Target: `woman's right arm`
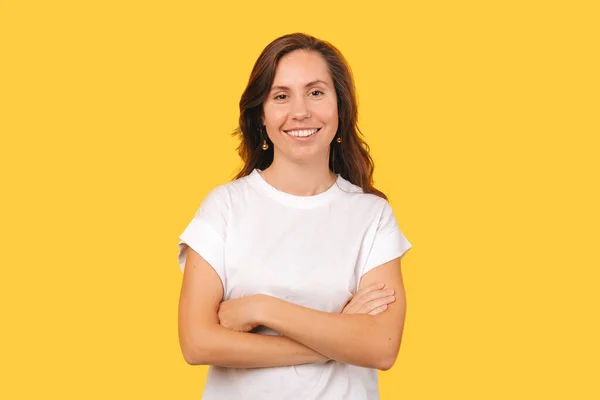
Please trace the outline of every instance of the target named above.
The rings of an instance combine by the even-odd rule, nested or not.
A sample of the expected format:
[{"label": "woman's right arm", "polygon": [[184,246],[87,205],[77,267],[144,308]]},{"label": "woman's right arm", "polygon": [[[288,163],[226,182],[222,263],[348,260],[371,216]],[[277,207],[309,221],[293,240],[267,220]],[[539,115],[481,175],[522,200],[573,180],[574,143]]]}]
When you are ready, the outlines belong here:
[{"label": "woman's right arm", "polygon": [[179,303],[178,321],[179,341],[185,361],[191,365],[212,365],[239,368],[252,368],[296,365],[330,360],[329,358],[293,340],[283,336],[274,336],[234,331],[219,325],[218,311],[223,295],[223,285],[215,270],[196,252],[192,248],[188,248]]}]

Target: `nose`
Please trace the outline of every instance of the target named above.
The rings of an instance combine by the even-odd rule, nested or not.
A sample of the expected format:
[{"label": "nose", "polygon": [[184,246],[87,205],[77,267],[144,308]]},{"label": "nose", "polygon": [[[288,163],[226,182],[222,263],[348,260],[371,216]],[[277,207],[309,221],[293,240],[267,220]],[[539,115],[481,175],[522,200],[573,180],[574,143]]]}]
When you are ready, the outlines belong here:
[{"label": "nose", "polygon": [[292,102],[291,111],[291,118],[299,120],[310,117],[310,112],[309,108],[308,108],[304,98],[299,98],[301,99],[297,99]]}]

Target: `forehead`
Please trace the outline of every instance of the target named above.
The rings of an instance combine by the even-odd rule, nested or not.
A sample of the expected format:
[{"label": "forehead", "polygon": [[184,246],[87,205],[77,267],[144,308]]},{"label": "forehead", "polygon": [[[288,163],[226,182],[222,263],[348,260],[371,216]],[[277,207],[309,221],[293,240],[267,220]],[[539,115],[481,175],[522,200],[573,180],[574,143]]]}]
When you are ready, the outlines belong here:
[{"label": "forehead", "polygon": [[321,54],[315,51],[297,50],[283,56],[279,61],[272,86],[297,86],[301,87],[308,82],[322,80],[332,85],[332,81],[329,73],[327,64]]}]

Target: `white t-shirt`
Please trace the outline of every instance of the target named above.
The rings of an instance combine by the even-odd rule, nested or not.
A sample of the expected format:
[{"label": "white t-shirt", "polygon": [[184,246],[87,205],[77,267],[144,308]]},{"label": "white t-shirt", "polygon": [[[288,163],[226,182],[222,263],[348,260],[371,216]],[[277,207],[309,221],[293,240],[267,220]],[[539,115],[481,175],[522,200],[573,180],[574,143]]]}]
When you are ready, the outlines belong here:
[{"label": "white t-shirt", "polygon": [[[256,169],[247,176],[218,186],[207,194],[194,217],[180,237],[179,248],[179,265],[183,270],[189,245],[214,268],[223,282],[225,300],[256,294],[266,294],[303,306],[326,312],[340,313],[351,295],[357,291],[361,277],[373,268],[405,254],[412,246],[399,228],[392,209],[386,200],[375,195],[363,193],[362,189],[338,175],[336,183],[324,192],[313,196],[296,196],[278,190],[265,181]],[[203,396],[203,400],[280,399],[379,399],[377,370],[331,361],[292,366],[253,369],[210,366]],[[259,328],[255,333],[277,335],[278,333],[266,328]]]}]

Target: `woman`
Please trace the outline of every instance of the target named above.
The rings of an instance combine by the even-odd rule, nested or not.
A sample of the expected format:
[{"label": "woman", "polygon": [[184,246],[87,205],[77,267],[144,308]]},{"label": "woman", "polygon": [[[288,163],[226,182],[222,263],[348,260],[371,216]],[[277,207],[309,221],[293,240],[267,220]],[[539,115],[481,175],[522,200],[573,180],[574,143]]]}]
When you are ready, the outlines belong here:
[{"label": "woman", "polygon": [[405,296],[399,261],[411,245],[401,231],[385,195],[372,187],[373,164],[367,146],[358,134],[355,92],[351,73],[341,53],[331,44],[304,34],[289,34],[276,39],[264,49],[255,64],[240,103],[239,135],[241,142],[238,151],[245,164],[235,179],[210,191],[181,237],[179,261],[184,274],[179,307],[179,333],[184,360],[193,365],[210,365],[203,399],[378,399],[377,371],[391,368],[399,351],[405,315]]}]

